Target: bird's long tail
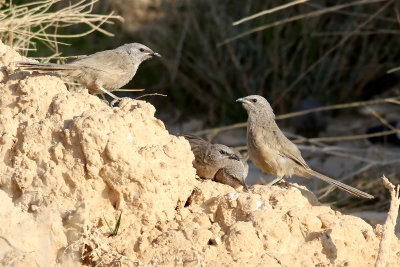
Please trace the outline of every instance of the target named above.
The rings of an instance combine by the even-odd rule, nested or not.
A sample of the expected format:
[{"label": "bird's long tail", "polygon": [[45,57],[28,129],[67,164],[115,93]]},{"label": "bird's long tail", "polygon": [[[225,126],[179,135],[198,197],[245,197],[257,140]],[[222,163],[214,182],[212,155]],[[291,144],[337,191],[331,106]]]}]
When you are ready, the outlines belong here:
[{"label": "bird's long tail", "polygon": [[24,70],[28,70],[47,71],[69,71],[74,70],[77,68],[74,66],[72,66],[68,64],[64,65],[55,64],[51,63],[45,63],[25,62],[15,62],[16,66]]},{"label": "bird's long tail", "polygon": [[355,195],[359,197],[363,197],[365,198],[372,199],[375,197],[374,196],[359,190],[355,188],[345,184],[333,179],[326,176],[311,169],[308,169],[304,171],[311,176],[313,176],[330,184],[334,185],[339,188],[351,194]]}]

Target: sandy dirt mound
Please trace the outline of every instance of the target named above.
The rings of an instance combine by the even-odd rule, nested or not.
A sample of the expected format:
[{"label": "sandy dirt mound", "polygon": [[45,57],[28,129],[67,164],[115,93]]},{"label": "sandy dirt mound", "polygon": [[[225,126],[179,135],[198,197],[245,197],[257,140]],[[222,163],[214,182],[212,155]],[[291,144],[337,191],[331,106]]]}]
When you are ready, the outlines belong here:
[{"label": "sandy dirt mound", "polygon": [[[0,44],[0,115],[0,203],[0,265],[27,266],[62,266],[122,264],[128,266],[156,265],[161,266],[257,266],[373,266],[377,253],[380,235],[379,226],[375,229],[357,217],[343,215],[319,204],[314,195],[305,188],[295,184],[284,186],[253,186],[250,193],[239,192],[228,186],[209,181],[197,181],[192,165],[193,155],[187,140],[169,134],[162,122],[154,117],[155,108],[145,101],[123,100],[118,108],[112,108],[85,90],[70,93],[61,79],[55,76],[15,71],[11,62],[26,60],[7,46]],[[400,242],[395,240],[389,266],[397,266],[400,261]],[[118,236],[110,236],[105,220],[113,226],[122,211],[122,220]]]}]

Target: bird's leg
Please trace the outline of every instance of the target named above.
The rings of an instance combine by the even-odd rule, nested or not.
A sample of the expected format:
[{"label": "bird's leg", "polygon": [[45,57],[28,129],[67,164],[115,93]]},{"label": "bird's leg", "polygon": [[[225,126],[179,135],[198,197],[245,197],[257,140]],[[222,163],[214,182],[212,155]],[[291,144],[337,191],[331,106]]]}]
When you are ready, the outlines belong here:
[{"label": "bird's leg", "polygon": [[275,184],[276,183],[277,183],[283,179],[283,177],[278,177],[276,178],[267,184],[269,186],[271,186]]},{"label": "bird's leg", "polygon": [[107,102],[108,102],[104,94],[102,93],[100,94],[103,100]]},{"label": "bird's leg", "polygon": [[118,102],[123,98],[120,98],[110,92],[101,86],[99,85],[97,85],[98,89],[99,89],[110,96],[114,99],[111,103],[110,106],[112,106],[117,102]]},{"label": "bird's leg", "polygon": [[104,94],[102,93],[100,94],[103,101],[108,105],[109,103]]}]

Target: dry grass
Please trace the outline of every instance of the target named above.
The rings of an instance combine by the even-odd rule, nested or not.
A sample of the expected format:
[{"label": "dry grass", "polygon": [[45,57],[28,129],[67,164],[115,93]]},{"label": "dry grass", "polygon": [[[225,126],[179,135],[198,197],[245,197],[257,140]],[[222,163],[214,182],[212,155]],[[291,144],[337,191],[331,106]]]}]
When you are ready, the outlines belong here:
[{"label": "dry grass", "polygon": [[[379,15],[395,2],[392,0],[391,1],[387,1],[375,12],[370,15],[366,20],[359,24],[352,30],[345,34],[343,38],[320,56],[319,58],[308,67],[275,99],[274,98],[275,103],[279,102],[291,91],[296,88],[299,82],[307,76],[307,74],[314,70],[317,66],[324,62],[325,59],[334,52],[345,44],[351,38],[355,35],[359,33]],[[265,30],[269,28],[274,27],[294,21],[302,19],[307,19],[311,17],[320,16],[327,13],[334,12],[341,9],[353,6],[369,4],[378,2],[382,2],[385,0],[362,0],[354,2],[339,5],[312,12],[305,14],[298,15],[293,17],[265,25],[254,28],[229,39],[223,42],[218,44],[219,45],[225,44],[254,33]],[[286,5],[282,6],[282,9],[292,6],[290,5]],[[274,8],[274,9],[266,11],[276,11],[281,9]],[[259,15],[268,14],[268,12],[263,12]],[[254,19],[254,17],[250,19]]]},{"label": "dry grass", "polygon": [[[396,85],[399,79],[397,74],[387,74],[388,70],[399,65],[395,59],[400,56],[398,48],[400,44],[397,11],[394,1],[373,0],[347,1],[324,1],[316,3],[309,1],[292,1],[285,7],[281,7],[282,1],[251,1],[235,5],[221,1],[181,1],[166,1],[159,7],[166,16],[150,25],[146,25],[146,30],[138,33],[144,42],[165,56],[163,62],[169,72],[160,71],[158,88],[163,88],[170,98],[181,110],[182,114],[197,112],[207,117],[210,124],[220,124],[228,119],[232,121],[239,118],[243,119],[245,115],[234,102],[236,98],[251,94],[260,94],[269,99],[278,113],[286,113],[298,104],[300,100],[312,95],[325,104],[343,103],[369,99],[373,96]],[[265,9],[267,14],[233,27],[233,22],[259,12]],[[233,41],[238,36],[243,37]]]},{"label": "dry grass", "polygon": [[65,253],[69,252],[71,255],[75,256],[74,261],[78,262],[82,262],[89,266],[127,266],[140,265],[140,262],[137,260],[129,258],[117,252],[114,248],[110,246],[107,235],[103,233],[100,229],[91,225],[83,225],[82,230],[79,234],[79,238],[68,245],[64,252]]},{"label": "dry grass", "polygon": [[[46,0],[42,1],[34,1],[26,4],[18,5],[13,5],[12,0],[7,5],[5,1],[2,2],[2,8],[0,11],[0,39],[6,44],[18,50],[25,55],[30,51],[36,49],[38,41],[44,44],[52,50],[55,56],[59,56],[59,44],[67,45],[69,44],[59,41],[60,39],[71,38],[80,38],[93,32],[98,31],[109,36],[113,36],[113,34],[101,28],[104,23],[112,23],[112,20],[118,20],[123,21],[122,17],[113,14],[112,12],[107,15],[96,14],[92,14],[94,4],[99,0],[82,0],[58,10],[53,11],[56,4],[61,2],[61,0]],[[62,28],[70,27],[79,24],[83,24],[89,26],[89,30],[78,34],[67,35],[59,33]]]}]

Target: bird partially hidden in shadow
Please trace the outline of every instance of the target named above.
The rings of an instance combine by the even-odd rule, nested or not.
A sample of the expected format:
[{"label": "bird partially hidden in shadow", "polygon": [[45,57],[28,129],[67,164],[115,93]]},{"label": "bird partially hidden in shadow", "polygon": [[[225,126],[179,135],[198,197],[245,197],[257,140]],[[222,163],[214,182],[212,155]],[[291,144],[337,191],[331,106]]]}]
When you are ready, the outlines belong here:
[{"label": "bird partially hidden in shadow", "polygon": [[212,144],[196,136],[190,135],[183,135],[189,142],[195,158],[193,162],[193,166],[196,170],[197,175],[201,178],[206,179],[210,179],[225,184],[229,185],[236,188],[242,185],[247,192],[248,190],[245,180],[248,174],[248,166],[245,158],[241,154],[240,152],[227,146],[220,144]]},{"label": "bird partially hidden in shadow", "polygon": [[107,94],[114,99],[111,103],[111,106],[122,99],[111,93],[125,85],[134,77],[139,66],[142,62],[155,56],[160,56],[160,54],[154,52],[149,48],[139,43],[129,43],[121,46],[115,49],[98,52],[94,54],[80,58],[70,63],[66,64],[39,63],[35,62],[15,62],[16,66],[22,70],[48,72],[58,72],[70,77],[77,81],[88,89],[89,93],[94,94]]}]

